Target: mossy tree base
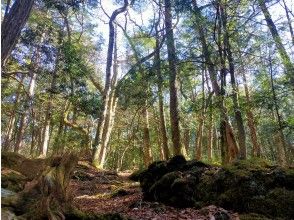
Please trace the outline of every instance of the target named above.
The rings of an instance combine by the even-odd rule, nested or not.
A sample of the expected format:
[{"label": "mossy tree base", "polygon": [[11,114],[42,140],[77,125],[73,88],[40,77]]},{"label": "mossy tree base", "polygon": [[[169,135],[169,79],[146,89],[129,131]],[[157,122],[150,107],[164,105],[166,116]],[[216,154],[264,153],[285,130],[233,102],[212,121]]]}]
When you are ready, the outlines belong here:
[{"label": "mossy tree base", "polygon": [[73,170],[77,164],[78,158],[73,154],[69,154],[61,157],[56,157],[51,159],[50,164],[42,173],[41,175],[30,182],[27,183],[23,191],[20,192],[14,196],[3,199],[2,206],[11,207],[16,214],[29,219],[65,219],[64,213],[71,209],[71,200],[70,193],[68,189],[70,180]]}]

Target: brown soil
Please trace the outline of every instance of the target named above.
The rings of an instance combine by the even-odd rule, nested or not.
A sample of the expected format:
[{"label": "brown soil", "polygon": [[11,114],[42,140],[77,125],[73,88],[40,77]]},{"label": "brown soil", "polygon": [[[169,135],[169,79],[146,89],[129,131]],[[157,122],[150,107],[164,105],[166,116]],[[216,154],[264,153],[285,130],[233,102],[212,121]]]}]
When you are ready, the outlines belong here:
[{"label": "brown soil", "polygon": [[82,211],[98,214],[115,213],[119,213],[126,217],[133,219],[144,220],[150,219],[155,220],[163,220],[200,219],[204,220],[219,219],[239,219],[238,214],[230,212],[221,208],[214,206],[209,206],[201,209],[187,208],[181,209],[168,206],[155,202],[147,202],[142,200],[142,195],[139,183],[133,182],[127,179],[131,172],[121,172],[117,173],[110,171],[98,171],[93,167],[83,162],[80,162],[71,181],[70,186],[73,196],[73,201],[75,206]]}]

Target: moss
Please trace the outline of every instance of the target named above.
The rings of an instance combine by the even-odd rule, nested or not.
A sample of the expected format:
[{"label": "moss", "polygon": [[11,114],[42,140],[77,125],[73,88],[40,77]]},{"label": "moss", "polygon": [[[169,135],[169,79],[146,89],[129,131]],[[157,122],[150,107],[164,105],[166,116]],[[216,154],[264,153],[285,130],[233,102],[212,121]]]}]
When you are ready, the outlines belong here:
[{"label": "moss", "polygon": [[24,189],[25,184],[28,180],[28,178],[24,176],[20,173],[16,171],[9,169],[3,169],[1,173],[1,187],[4,188],[8,189],[15,192],[18,192]]},{"label": "moss", "polygon": [[156,201],[160,201],[168,203],[170,203],[170,200],[169,200],[172,194],[171,187],[170,187],[174,181],[176,179],[181,178],[181,172],[176,171],[167,174],[163,176],[160,180],[156,182],[151,186],[149,191],[150,195],[152,195],[154,200]]},{"label": "moss", "polygon": [[130,180],[138,182],[140,179],[141,173],[142,175],[143,170],[136,170],[138,171],[134,171],[129,177]]},{"label": "moss", "polygon": [[13,169],[16,167],[20,166],[20,164],[27,159],[23,156],[17,153],[9,152],[1,152],[1,166],[3,167],[7,167]]},{"label": "moss", "polygon": [[269,161],[265,160],[261,158],[254,157],[246,160],[238,160],[233,163],[232,166],[242,169],[253,170],[257,169],[260,170],[264,170],[271,167],[272,166]]},{"label": "moss", "polygon": [[181,155],[176,155],[178,156],[175,156],[168,161],[166,167],[167,165],[168,170],[171,171],[177,171],[184,167],[185,166],[187,161],[186,161],[185,157]]},{"label": "moss", "polygon": [[178,157],[172,161],[180,160],[180,166],[173,165],[173,170],[160,177],[158,170],[166,172],[165,167],[169,167],[168,165],[170,161],[166,164],[163,162],[155,163],[147,170],[143,171],[144,178],[140,178],[140,184],[145,186],[143,190],[145,198],[162,202],[166,204],[174,206],[187,207],[192,206],[200,208],[206,205],[214,204],[222,207],[228,209],[243,213],[257,213],[273,219],[282,218],[294,219],[294,172],[293,168],[282,168],[278,166],[273,166],[266,161],[261,159],[239,160],[230,165],[223,167],[212,166],[195,160],[186,162]]}]

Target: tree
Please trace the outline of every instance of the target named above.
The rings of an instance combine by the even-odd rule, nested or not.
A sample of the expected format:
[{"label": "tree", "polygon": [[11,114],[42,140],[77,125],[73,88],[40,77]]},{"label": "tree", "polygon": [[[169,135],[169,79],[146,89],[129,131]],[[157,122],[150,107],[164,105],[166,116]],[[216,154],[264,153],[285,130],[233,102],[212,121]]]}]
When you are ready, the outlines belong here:
[{"label": "tree", "polygon": [[181,144],[179,124],[178,101],[178,93],[177,70],[177,60],[175,46],[172,22],[171,1],[169,0],[165,0],[164,3],[165,4],[164,11],[165,20],[166,36],[167,39],[166,42],[168,53],[168,57],[170,76],[169,74],[170,102],[170,117],[171,125],[172,139],[173,145],[174,155],[180,155],[181,153]]},{"label": "tree", "polygon": [[[4,66],[6,62],[17,42],[20,36],[21,32],[29,17],[32,8],[34,3],[34,0],[16,0],[9,11],[7,10],[5,12],[5,13],[2,24],[1,25],[2,32],[1,33],[1,46],[2,44],[1,53],[1,63],[2,68]],[[8,6],[5,8],[8,9],[10,1],[8,1]]]}]

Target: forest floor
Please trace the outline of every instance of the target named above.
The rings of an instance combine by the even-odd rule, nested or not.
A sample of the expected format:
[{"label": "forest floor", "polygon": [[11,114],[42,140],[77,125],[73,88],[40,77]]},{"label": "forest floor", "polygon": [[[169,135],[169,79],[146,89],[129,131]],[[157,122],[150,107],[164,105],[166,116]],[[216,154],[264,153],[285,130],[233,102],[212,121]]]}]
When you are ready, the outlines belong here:
[{"label": "forest floor", "polygon": [[132,172],[121,172],[117,173],[112,171],[98,171],[87,163],[83,162],[79,162],[70,185],[72,191],[74,206],[83,211],[89,213],[101,214],[114,213],[118,213],[127,218],[145,220],[149,219],[156,220],[167,220],[194,219],[211,220],[230,219],[235,220],[239,219],[238,214],[223,209],[212,205],[201,209],[189,208],[185,208],[181,209],[168,206],[155,202],[149,202],[143,201],[141,190],[138,182],[134,182],[128,179],[128,177]]}]

